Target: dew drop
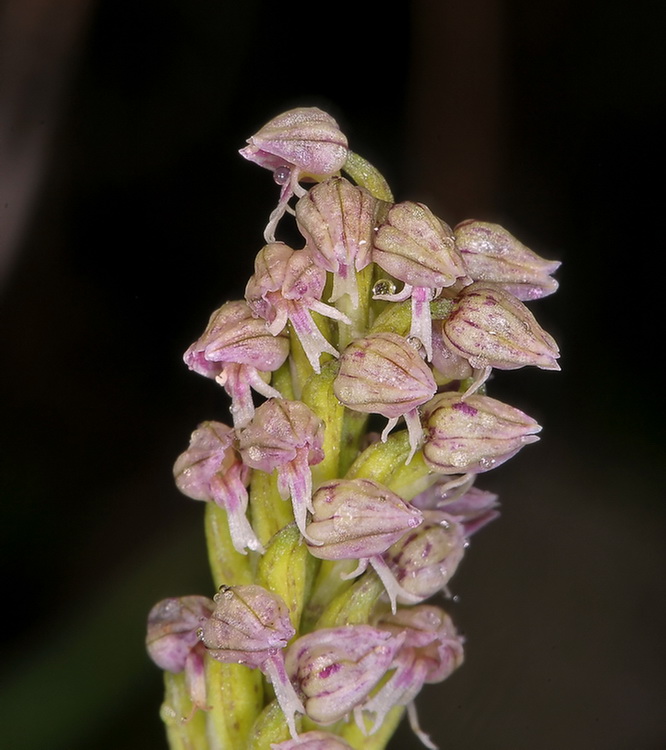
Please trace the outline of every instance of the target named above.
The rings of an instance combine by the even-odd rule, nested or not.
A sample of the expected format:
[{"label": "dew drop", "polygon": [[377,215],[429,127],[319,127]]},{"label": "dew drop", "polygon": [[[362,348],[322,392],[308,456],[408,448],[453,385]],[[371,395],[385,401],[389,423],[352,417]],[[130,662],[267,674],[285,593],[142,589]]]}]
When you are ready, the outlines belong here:
[{"label": "dew drop", "polygon": [[373,286],[372,291],[373,295],[379,295],[394,294],[396,290],[396,285],[389,279],[379,279]]},{"label": "dew drop", "polygon": [[291,173],[291,169],[286,166],[280,166],[275,169],[273,173],[274,181],[279,185],[284,185],[289,181]]},{"label": "dew drop", "polygon": [[407,343],[415,350],[420,353],[426,353],[422,342],[420,338],[416,336],[408,336],[407,339]]}]

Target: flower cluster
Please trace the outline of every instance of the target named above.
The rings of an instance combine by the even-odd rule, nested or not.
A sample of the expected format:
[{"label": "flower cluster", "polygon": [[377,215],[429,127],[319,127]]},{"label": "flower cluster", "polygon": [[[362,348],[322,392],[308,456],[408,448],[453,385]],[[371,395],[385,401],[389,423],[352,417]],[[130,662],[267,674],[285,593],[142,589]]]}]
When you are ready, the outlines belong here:
[{"label": "flower cluster", "polygon": [[[540,426],[524,413],[485,394],[490,371],[528,366],[557,370],[558,348],[524,303],[555,292],[557,262],[543,260],[498,225],[469,219],[452,228],[420,202],[395,202],[382,175],[353,151],[332,116],[315,108],[297,108],[270,120],[240,152],[245,158],[271,170],[282,192],[270,218],[243,299],[224,303],[183,357],[189,368],[216,381],[231,398],[231,424],[209,421],[199,425],[173,467],[176,484],[185,495],[206,502],[206,530],[212,573],[219,590],[215,597],[187,596],[158,602],[149,615],[147,645],[152,659],[166,671],[166,698],[162,710],[172,747],[326,750],[385,748],[404,711],[425,747],[436,747],[418,724],[414,702],[423,684],[444,681],[463,661],[463,641],[446,612],[430,598],[445,593],[474,533],[498,515],[496,495],[473,486],[477,475],[499,465],[537,438]],[[293,215],[304,242],[295,249],[275,238],[286,213]]]}]

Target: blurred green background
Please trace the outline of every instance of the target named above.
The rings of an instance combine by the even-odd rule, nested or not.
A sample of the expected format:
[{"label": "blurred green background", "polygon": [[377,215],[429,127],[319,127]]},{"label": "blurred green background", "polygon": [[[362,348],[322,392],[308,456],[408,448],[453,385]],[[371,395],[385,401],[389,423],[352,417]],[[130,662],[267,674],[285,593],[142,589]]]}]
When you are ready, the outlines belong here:
[{"label": "blurred green background", "polygon": [[[158,716],[162,677],[143,652],[145,615],[164,596],[212,593],[203,544],[202,506],[181,496],[172,484],[171,465],[199,420],[227,418],[221,388],[187,371],[180,358],[217,305],[241,296],[278,190],[267,173],[240,159],[236,149],[270,117],[293,106],[318,105],[335,116],[354,148],[384,171],[398,199],[421,200],[452,225],[468,217],[498,221],[544,257],[562,260],[559,294],[531,306],[538,319],[562,346],[562,374],[529,370],[497,374],[489,392],[527,411],[544,425],[541,442],[477,483],[500,494],[503,516],[476,537],[451,587],[460,601],[443,603],[467,638],[467,664],[443,685],[426,687],[419,699],[421,724],[446,750],[655,750],[666,747],[665,686],[663,419],[659,394],[664,243],[658,194],[663,161],[666,5],[652,1],[494,0],[311,4],[169,0],[7,0],[0,7],[0,192],[2,443],[1,545],[4,599],[0,695],[0,746],[25,750],[103,750],[166,747]],[[420,747],[403,727],[391,748]]]}]

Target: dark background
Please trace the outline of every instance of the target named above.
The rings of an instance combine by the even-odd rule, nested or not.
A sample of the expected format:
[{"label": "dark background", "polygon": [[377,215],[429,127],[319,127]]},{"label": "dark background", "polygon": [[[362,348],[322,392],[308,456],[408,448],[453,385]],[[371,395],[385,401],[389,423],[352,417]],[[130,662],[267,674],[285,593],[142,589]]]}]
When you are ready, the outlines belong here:
[{"label": "dark background", "polygon": [[[471,217],[500,222],[541,255],[563,261],[558,294],[531,306],[541,323],[560,342],[562,373],[522,370],[496,375],[490,393],[524,409],[543,424],[542,441],[497,471],[482,477],[478,485],[500,493],[503,516],[475,538],[452,588],[461,601],[445,605],[467,638],[466,665],[445,684],[427,687],[419,698],[421,722],[442,748],[461,750],[655,750],[666,747],[663,573],[664,494],[660,471],[663,257],[662,176],[666,6],[658,2],[491,0],[335,4],[166,0],[9,0],[0,6],[0,184],[2,463],[3,678],[0,687],[0,745],[26,750],[163,748],[166,744],[158,717],[162,679],[143,649],[145,615],[164,596],[211,592],[203,543],[202,506],[181,496],[172,484],[171,465],[199,420],[227,418],[220,387],[187,371],[180,357],[222,301],[241,296],[278,190],[269,173],[241,160],[236,151],[268,119],[291,106],[318,105],[336,117],[354,148],[384,171],[398,199],[422,200],[451,225]],[[390,747],[420,747],[405,727]]]}]

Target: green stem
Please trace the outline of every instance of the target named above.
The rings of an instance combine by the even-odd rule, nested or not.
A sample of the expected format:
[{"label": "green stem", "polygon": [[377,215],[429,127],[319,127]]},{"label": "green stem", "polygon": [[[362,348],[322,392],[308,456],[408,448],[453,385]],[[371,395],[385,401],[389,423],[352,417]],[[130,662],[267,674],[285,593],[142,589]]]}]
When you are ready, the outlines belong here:
[{"label": "green stem", "polygon": [[212,575],[216,588],[222,585],[246,585],[252,583],[253,575],[251,567],[251,555],[241,555],[233,546],[230,535],[226,511],[213,503],[207,503],[205,511],[205,532],[210,566]]},{"label": "green stem", "polygon": [[304,606],[308,600],[318,565],[318,561],[310,554],[295,524],[289,524],[273,537],[259,563],[257,574],[257,583],[281,597],[289,609],[291,622],[298,634]]},{"label": "green stem", "polygon": [[205,714],[210,750],[225,750],[245,747],[250,731],[263,706],[263,679],[261,673],[243,665],[222,663],[211,658],[206,658],[206,693],[210,708]]},{"label": "green stem", "polygon": [[160,716],[166,727],[167,739],[170,750],[210,750],[206,733],[205,713],[199,710],[194,711],[184,673],[175,674],[170,672],[164,672],[165,698],[160,710]]},{"label": "green stem", "polygon": [[353,585],[334,598],[326,608],[317,623],[316,629],[343,626],[351,624],[364,624],[368,622],[376,605],[384,591],[384,585],[374,571],[368,571],[355,581]]},{"label": "green stem", "polygon": [[252,473],[250,488],[250,509],[252,526],[261,543],[265,547],[274,535],[287,525],[294,521],[292,506],[291,502],[282,500],[277,488],[277,472],[270,474],[254,469]]},{"label": "green stem", "polygon": [[365,188],[375,197],[383,201],[393,202],[393,195],[387,182],[381,173],[371,164],[361,156],[349,150],[343,169],[358,185]]},{"label": "green stem", "polygon": [[401,720],[405,709],[401,706],[396,706],[387,715],[382,724],[374,734],[367,736],[362,732],[353,720],[346,723],[339,733],[344,740],[355,750],[383,750],[391,739]]}]

